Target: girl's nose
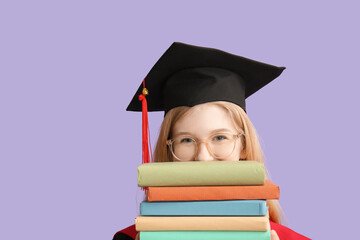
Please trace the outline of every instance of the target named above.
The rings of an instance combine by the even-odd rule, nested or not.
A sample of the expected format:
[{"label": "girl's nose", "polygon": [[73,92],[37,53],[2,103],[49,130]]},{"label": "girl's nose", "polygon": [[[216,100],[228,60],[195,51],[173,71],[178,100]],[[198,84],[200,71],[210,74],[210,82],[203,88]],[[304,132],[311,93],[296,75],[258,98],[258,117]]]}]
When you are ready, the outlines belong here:
[{"label": "girl's nose", "polygon": [[198,147],[198,151],[195,157],[195,161],[214,161],[214,159],[213,157],[208,150],[205,143],[203,142],[204,143],[200,143]]}]

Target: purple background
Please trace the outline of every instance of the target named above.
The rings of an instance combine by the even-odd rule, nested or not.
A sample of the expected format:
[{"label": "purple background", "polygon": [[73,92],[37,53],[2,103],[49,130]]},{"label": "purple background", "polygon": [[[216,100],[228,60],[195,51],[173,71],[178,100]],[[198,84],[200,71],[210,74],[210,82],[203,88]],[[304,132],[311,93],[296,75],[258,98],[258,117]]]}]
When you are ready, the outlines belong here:
[{"label": "purple background", "polygon": [[[137,214],[141,193],[136,184],[136,169],[141,161],[141,114],[124,111],[143,78],[157,60],[173,41],[218,48],[229,52],[287,68],[278,79],[247,100],[248,113],[259,134],[272,178],[281,188],[281,203],[288,219],[288,226],[305,235],[315,239],[354,239],[358,234],[358,184],[359,106],[359,5],[352,1],[248,1],[183,1],[176,3],[165,1],[52,1],[1,1],[0,6],[0,122],[0,173],[1,195],[0,214],[1,224],[0,239],[111,239],[115,232],[133,223]],[[163,113],[155,113],[150,116],[152,140],[154,146]]]}]

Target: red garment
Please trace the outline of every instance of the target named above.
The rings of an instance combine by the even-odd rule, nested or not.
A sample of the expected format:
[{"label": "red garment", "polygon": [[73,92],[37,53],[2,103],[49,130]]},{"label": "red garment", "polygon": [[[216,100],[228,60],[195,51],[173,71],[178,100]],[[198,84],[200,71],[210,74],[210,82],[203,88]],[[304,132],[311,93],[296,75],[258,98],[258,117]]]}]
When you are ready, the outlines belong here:
[{"label": "red garment", "polygon": [[278,235],[280,240],[307,240],[311,239],[304,236],[282,225],[270,221],[270,227],[271,229],[276,231]]},{"label": "red garment", "polygon": [[[271,229],[276,231],[278,235],[280,240],[307,240],[311,239],[299,234],[292,230],[286,227],[276,223],[270,221],[270,225]],[[135,239],[138,232],[135,229],[135,225],[132,225],[116,233],[114,237],[114,240],[116,239],[116,235],[119,234],[119,235],[122,233],[127,235],[134,239]]]}]

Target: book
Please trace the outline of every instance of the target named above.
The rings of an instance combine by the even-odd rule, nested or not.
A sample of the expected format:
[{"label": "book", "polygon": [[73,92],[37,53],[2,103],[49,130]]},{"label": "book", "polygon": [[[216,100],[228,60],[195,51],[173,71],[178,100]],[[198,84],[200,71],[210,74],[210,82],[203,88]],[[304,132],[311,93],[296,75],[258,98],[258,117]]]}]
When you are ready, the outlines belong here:
[{"label": "book", "polygon": [[140,239],[143,240],[196,240],[200,239],[213,240],[240,240],[238,239],[245,240],[270,240],[270,230],[265,232],[261,231],[148,231],[140,232]]},{"label": "book", "polygon": [[215,186],[254,185],[263,185],[265,181],[265,169],[263,164],[253,161],[248,161],[228,162],[217,161],[215,162],[161,162],[147,163],[143,164],[138,167],[138,186],[143,187],[150,187],[154,186],[158,187],[163,186]]},{"label": "book", "polygon": [[228,200],[226,201],[172,201],[166,202],[162,201],[158,202],[150,202],[144,201],[140,203],[140,215],[145,216],[168,216],[172,215],[179,216],[265,216],[267,212],[268,208],[265,200]]},{"label": "book", "polygon": [[219,200],[235,200],[268,199],[279,199],[280,193],[279,186],[276,185],[269,180],[266,180],[264,185],[260,186],[210,186],[188,187],[149,187],[147,201],[151,202],[154,201],[196,201]]},{"label": "book", "polygon": [[267,215],[265,216],[218,216],[147,216],[139,216],[135,218],[135,226],[137,231],[269,231],[269,216]]}]

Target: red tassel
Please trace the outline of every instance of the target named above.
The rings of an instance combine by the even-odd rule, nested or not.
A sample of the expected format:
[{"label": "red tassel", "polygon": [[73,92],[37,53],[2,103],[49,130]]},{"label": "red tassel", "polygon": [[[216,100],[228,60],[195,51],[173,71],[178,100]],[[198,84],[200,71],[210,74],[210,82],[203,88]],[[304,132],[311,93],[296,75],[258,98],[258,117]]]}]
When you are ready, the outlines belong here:
[{"label": "red tassel", "polygon": [[[150,138],[150,133],[148,121],[148,111],[146,97],[144,96],[148,95],[148,91],[145,87],[145,78],[143,81],[143,87],[144,85],[143,91],[141,95],[139,95],[139,100],[142,101],[142,163],[148,163],[153,162],[153,158],[152,153]],[[146,191],[148,187],[142,187],[141,189]],[[151,160],[150,158],[151,155]]]}]

